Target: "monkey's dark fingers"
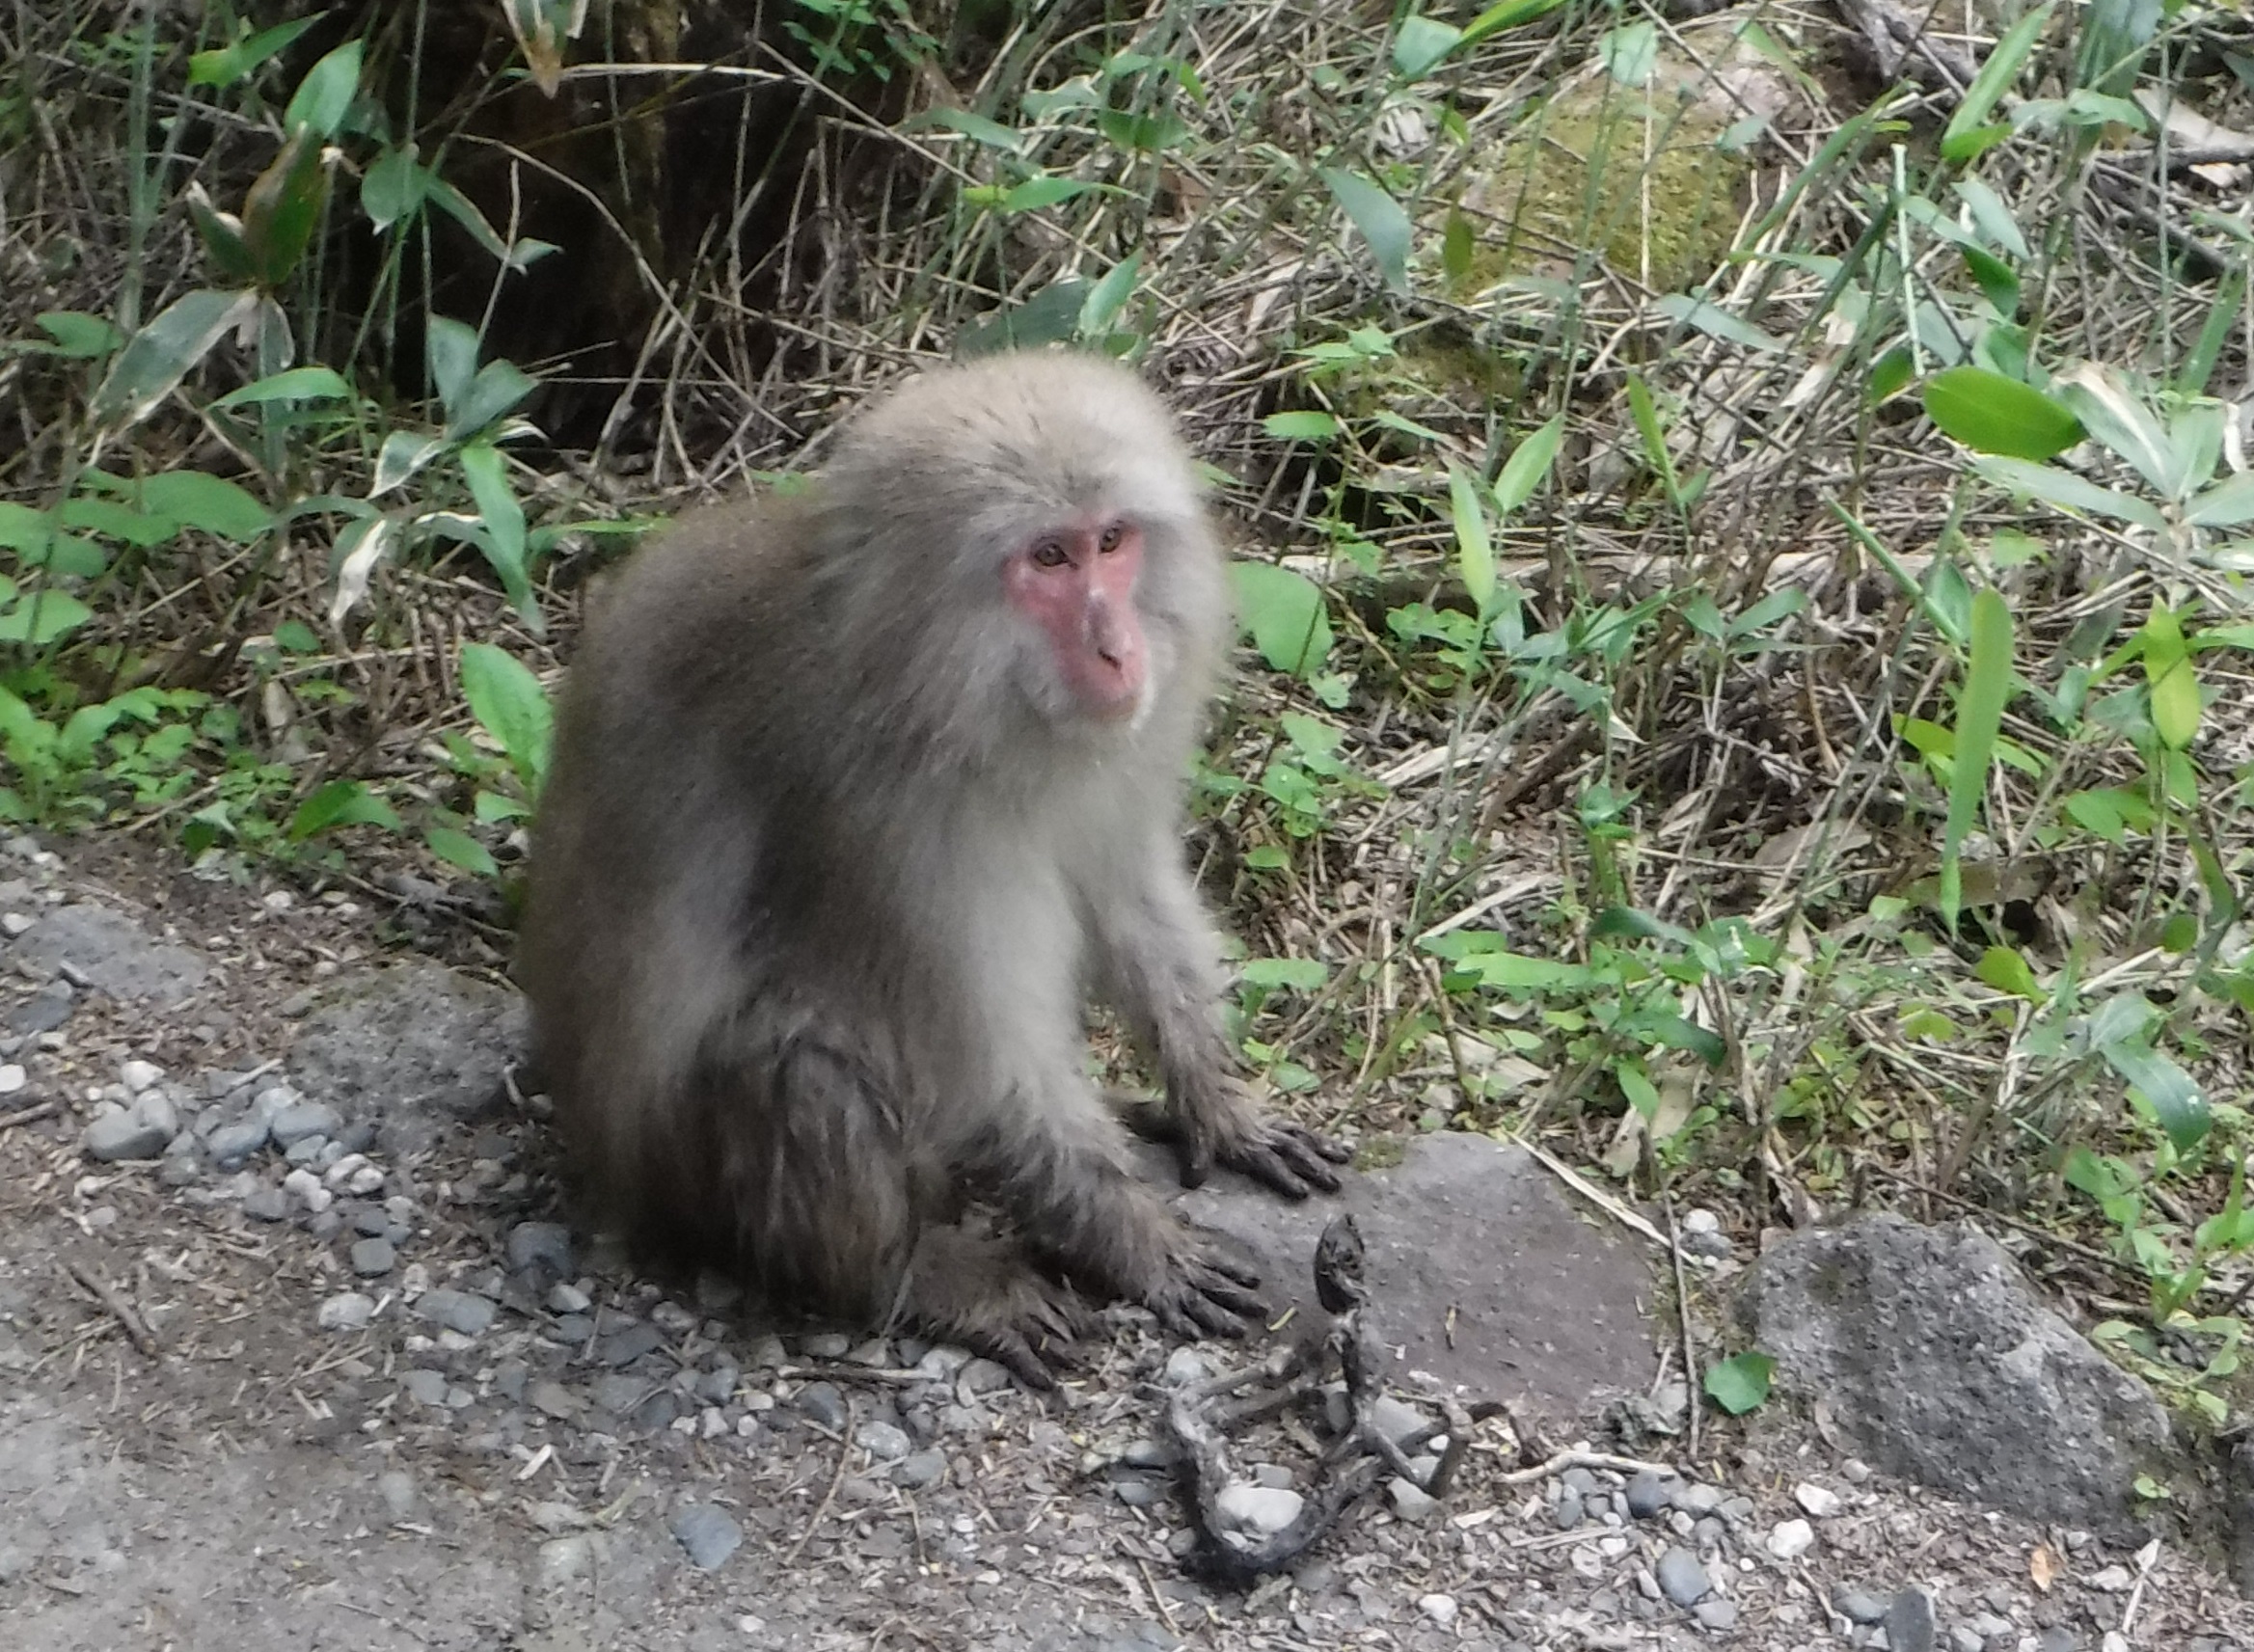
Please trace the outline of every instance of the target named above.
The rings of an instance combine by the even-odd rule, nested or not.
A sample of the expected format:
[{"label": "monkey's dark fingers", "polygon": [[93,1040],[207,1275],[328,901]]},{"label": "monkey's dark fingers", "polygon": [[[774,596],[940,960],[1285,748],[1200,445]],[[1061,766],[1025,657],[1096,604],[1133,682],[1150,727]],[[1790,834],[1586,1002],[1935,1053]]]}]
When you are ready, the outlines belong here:
[{"label": "monkey's dark fingers", "polygon": [[1014,1332],[997,1332],[977,1339],[972,1344],[974,1349],[1005,1367],[1030,1389],[1046,1393],[1055,1390],[1056,1380],[1049,1367],[1025,1340]]},{"label": "monkey's dark fingers", "polygon": [[1335,1191],[1341,1186],[1340,1178],[1329,1166],[1348,1162],[1352,1151],[1316,1132],[1297,1125],[1282,1125],[1277,1128],[1274,1144],[1277,1151],[1289,1159],[1300,1176],[1324,1191]]}]

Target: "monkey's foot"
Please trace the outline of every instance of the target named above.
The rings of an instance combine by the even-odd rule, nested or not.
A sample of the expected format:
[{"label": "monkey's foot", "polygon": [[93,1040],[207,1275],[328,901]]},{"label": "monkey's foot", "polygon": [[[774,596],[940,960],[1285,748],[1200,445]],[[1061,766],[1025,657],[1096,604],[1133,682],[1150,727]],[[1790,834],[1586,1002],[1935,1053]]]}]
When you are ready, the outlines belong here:
[{"label": "monkey's foot", "polygon": [[1215,1164],[1244,1175],[1293,1200],[1305,1200],[1313,1190],[1337,1191],[1342,1183],[1330,1165],[1346,1163],[1352,1156],[1348,1148],[1302,1125],[1267,1119],[1242,1098],[1232,1096],[1226,1102],[1162,1105],[1121,1092],[1107,1092],[1106,1098],[1125,1124],[1145,1140],[1175,1147],[1181,1160],[1181,1185],[1193,1188],[1204,1184]]},{"label": "monkey's foot", "polygon": [[1259,1274],[1193,1241],[1174,1253],[1157,1278],[1126,1294],[1149,1309],[1170,1335],[1196,1339],[1213,1336],[1240,1337],[1266,1317],[1266,1306],[1251,1287],[1260,1284]]},{"label": "monkey's foot", "polygon": [[1052,1368],[1071,1365],[1073,1341],[1086,1335],[1096,1320],[1067,1287],[1039,1274],[1021,1251],[1007,1242],[954,1227],[929,1228],[918,1242],[903,1315],[936,1336],[951,1340],[1008,1368],[1032,1389],[1048,1390],[1056,1386]]}]

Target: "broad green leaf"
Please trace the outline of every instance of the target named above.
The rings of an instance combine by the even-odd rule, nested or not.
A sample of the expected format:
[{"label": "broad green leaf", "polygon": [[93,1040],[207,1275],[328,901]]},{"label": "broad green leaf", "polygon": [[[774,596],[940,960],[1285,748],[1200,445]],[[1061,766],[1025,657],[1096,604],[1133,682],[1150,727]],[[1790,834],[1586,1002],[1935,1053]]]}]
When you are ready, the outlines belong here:
[{"label": "broad green leaf", "polygon": [[326,54],[308,72],[287,104],[284,118],[284,129],[293,133],[304,127],[322,139],[334,138],[340,128],[357,91],[363,57],[363,42],[356,38]]},{"label": "broad green leaf", "polygon": [[1501,470],[1491,492],[1498,512],[1507,519],[1529,502],[1549,475],[1562,444],[1564,422],[1563,415],[1555,416],[1524,438],[1512,451]]},{"label": "broad green leaf", "polygon": [[1776,1363],[1771,1356],[1749,1350],[1708,1367],[1702,1384],[1705,1394],[1727,1414],[1738,1417],[1758,1407],[1769,1398]]},{"label": "broad green leaf", "polygon": [[2153,487],[2170,499],[2178,496],[2174,481],[2180,467],[2171,441],[2158,419],[2118,370],[2105,364],[2083,363],[2054,376],[2060,399],[2073,409],[2092,437],[2137,472]]},{"label": "broad green leaf", "polygon": [[537,387],[537,382],[509,361],[496,360],[479,368],[458,405],[449,406],[449,435],[463,441],[486,429],[519,406]]},{"label": "broad green leaf", "polygon": [[41,346],[52,354],[70,359],[96,359],[109,354],[124,343],[124,336],[108,318],[81,311],[52,311],[41,312],[35,317],[36,322],[55,342],[50,346]]},{"label": "broad green leaf", "polygon": [[1321,589],[1299,572],[1262,561],[1232,562],[1231,571],[1241,620],[1269,667],[1305,678],[1320,668],[1332,648],[1333,634]]},{"label": "broad green leaf", "polygon": [[1394,69],[1405,79],[1413,81],[1426,75],[1453,51],[1463,35],[1453,24],[1413,13],[1402,20],[1392,45],[1391,57]]},{"label": "broad green leaf", "polygon": [[144,478],[137,489],[144,507],[204,532],[240,544],[255,540],[272,526],[273,514],[243,487],[230,480],[196,470],[178,470]]},{"label": "broad green leaf", "polygon": [[2077,86],[2125,99],[2132,94],[2139,68],[2161,21],[2164,9],[2159,0],[2091,0],[2082,9],[2081,29],[2077,44],[2075,78]]},{"label": "broad green leaf", "polygon": [[2177,751],[2187,750],[2197,736],[2201,708],[2198,680],[2176,615],[2157,601],[2141,633],[2141,654],[2154,729],[2165,745]]},{"label": "broad green leaf", "polygon": [[2102,1043],[2099,1051],[2120,1078],[2136,1089],[2151,1105],[2161,1127],[2179,1152],[2189,1152],[2206,1137],[2213,1122],[2209,1107],[2197,1085],[2181,1066],[2141,1039],[2128,1039]]},{"label": "broad green leaf", "polygon": [[136,332],[118,355],[93,399],[92,410],[95,423],[120,429],[144,420],[229,332],[257,313],[259,294],[254,289],[234,291],[197,289],[183,295]]},{"label": "broad green leaf", "polygon": [[1640,1061],[1632,1059],[1620,1059],[1614,1064],[1614,1076],[1624,1097],[1646,1124],[1656,1119],[1660,1104],[1660,1094]]},{"label": "broad green leaf", "polygon": [[476,370],[478,339],[475,330],[451,317],[433,315],[426,323],[425,357],[430,379],[445,412],[450,429],[466,429],[457,414]]},{"label": "broad green leaf", "polygon": [[1949,809],[1942,847],[1942,905],[1943,920],[1954,930],[1962,872],[1957,858],[1964,841],[1979,819],[2001,718],[2011,691],[2014,632],[2009,608],[1997,592],[1985,588],[1972,595],[1969,618],[1969,652],[1965,686],[1959,701],[1949,782]]},{"label": "broad green leaf", "polygon": [[322,399],[350,399],[350,387],[340,374],[329,367],[316,366],[287,369],[246,385],[215,400],[211,405],[215,410],[237,406]]},{"label": "broad green leaf", "polygon": [[439,437],[395,429],[388,435],[380,448],[369,492],[371,498],[403,484],[444,451],[447,444]]},{"label": "broad green leaf", "polygon": [[1639,89],[1648,84],[1656,68],[1658,55],[1658,31],[1654,22],[1641,19],[1604,32],[1597,41],[1596,53],[1615,82],[1623,87]]},{"label": "broad green leaf", "polygon": [[1132,295],[1140,271],[1141,256],[1138,252],[1122,260],[1094,284],[1082,306],[1076,328],[1077,336],[1083,339],[1100,339],[1108,335]]},{"label": "broad green leaf", "polygon": [[241,238],[254,263],[256,280],[270,291],[281,286],[295,269],[319,220],[328,196],[329,176],[323,164],[321,140],[309,129],[299,129],[292,134],[271,164],[254,181],[245,195]]},{"label": "broad green leaf", "polygon": [[0,641],[44,646],[91,620],[94,612],[83,601],[66,592],[44,588],[21,595],[6,612],[0,612]]},{"label": "broad green leaf", "polygon": [[2162,533],[2168,528],[2161,512],[2147,501],[2107,489],[2063,470],[2004,455],[1984,455],[1974,460],[1973,470],[1992,483],[2012,493],[2035,498],[2063,510],[2076,511],[2131,523]]},{"label": "broad green leaf", "polygon": [[2023,955],[2014,947],[1991,946],[1985,951],[1976,967],[1977,977],[1996,990],[2017,996],[2039,1006],[2049,1002]]},{"label": "broad green leaf", "polygon": [[220,210],[210,201],[200,183],[191,179],[182,197],[205,252],[210,275],[217,282],[231,288],[258,279],[258,262],[244,236],[239,217]]},{"label": "broad green leaf", "polygon": [[1452,207],[1444,228],[1442,255],[1443,273],[1452,286],[1460,286],[1470,280],[1476,249],[1474,230],[1470,220],[1458,207]]},{"label": "broad green leaf", "polygon": [[1367,243],[1388,286],[1400,293],[1407,290],[1407,264],[1411,240],[1411,225],[1405,210],[1388,194],[1371,180],[1337,168],[1321,168],[1318,174]]},{"label": "broad green leaf", "polygon": [[367,168],[361,183],[361,207],[379,233],[414,214],[422,204],[433,176],[418,162],[416,146],[409,144],[387,149]]},{"label": "broad green leaf", "polygon": [[1290,958],[1248,959],[1241,967],[1240,976],[1245,985],[1265,988],[1287,988],[1312,992],[1323,986],[1329,977],[1329,966],[1318,960]]},{"label": "broad green leaf", "polygon": [[1897,346],[1884,354],[1874,363],[1865,387],[1865,398],[1872,406],[1885,401],[1906,388],[1914,376],[1915,368],[1915,359],[1907,347]]},{"label": "broad green leaf", "polygon": [[300,842],[333,827],[350,825],[376,825],[394,832],[401,829],[400,820],[388,802],[358,780],[340,779],[330,781],[312,794],[294,812],[285,830],[291,842]]},{"label": "broad green leaf", "polygon": [[2185,519],[2189,525],[2206,528],[2238,527],[2254,520],[2254,472],[2241,472],[2200,493],[2191,500],[2185,513]]},{"label": "broad green leaf", "polygon": [[2053,456],[2080,441],[2084,428],[2073,412],[2030,386],[1976,366],[1961,366],[1939,373],[1927,381],[1922,393],[1923,406],[1937,426],[1976,452],[2040,461]]},{"label": "broad green leaf", "polygon": [[180,525],[158,513],[137,509],[113,500],[80,495],[63,502],[58,514],[62,525],[145,549],[160,545],[176,536]]},{"label": "broad green leaf", "polygon": [[1764,353],[1782,353],[1787,347],[1784,341],[1708,301],[1680,292],[1660,296],[1656,305],[1660,312],[1718,339]]},{"label": "broad green leaf", "polygon": [[1007,190],[997,203],[997,209],[1007,215],[1050,207],[1073,199],[1095,187],[1092,180],[1043,174],[1028,179]]},{"label": "broad green leaf", "polygon": [[448,214],[486,252],[504,264],[510,261],[511,252],[475,205],[456,188],[435,174],[427,171],[420,183],[425,199]]},{"label": "broad green leaf", "polygon": [[488,443],[478,442],[464,447],[457,457],[477,507],[485,534],[478,542],[519,612],[537,630],[541,622],[525,561],[526,531],[523,509],[507,480],[505,462],[500,450]]},{"label": "broad green leaf", "polygon": [[1012,152],[1019,151],[1023,146],[1026,134],[983,116],[968,111],[939,106],[902,123],[905,130],[936,126],[954,131],[989,147]]},{"label": "broad green leaf", "polygon": [[1169,112],[1141,113],[1105,109],[1097,116],[1099,128],[1109,142],[1120,149],[1138,152],[1154,153],[1174,148],[1189,135],[1189,128],[1180,118]]},{"label": "broad green leaf", "polygon": [[1682,493],[1674,463],[1649,388],[1639,373],[1630,372],[1624,382],[1632,418],[1638,429],[1646,461],[1659,479],[1670,504],[1682,505]]},{"label": "broad green leaf", "polygon": [[2017,317],[2020,309],[2021,287],[2017,274],[2004,260],[1978,247],[1960,247],[1960,254],[1982,292],[1997,314],[2007,319]]},{"label": "broad green leaf", "polygon": [[1329,441],[1341,433],[1342,425],[1332,414],[1318,410],[1292,410],[1269,415],[1263,419],[1263,427],[1266,434],[1279,441]]},{"label": "broad green leaf", "polygon": [[966,359],[1013,349],[1034,349],[1072,339],[1092,284],[1077,276],[1061,278],[1023,303],[992,311],[966,325],[956,338],[956,354]]},{"label": "broad green leaf", "polygon": [[1726,635],[1732,641],[1759,634],[1780,620],[1803,611],[1807,604],[1807,592],[1797,586],[1788,586],[1771,592],[1728,622]]},{"label": "broad green leaf", "polygon": [[553,731],[553,715],[547,694],[532,671],[514,657],[490,644],[470,643],[461,650],[460,676],[465,697],[479,724],[501,745],[528,797],[537,799],[549,767]]},{"label": "broad green leaf", "polygon": [[1968,176],[1955,180],[1952,186],[1970,211],[1974,225],[1990,243],[2015,258],[2025,260],[2031,257],[2030,250],[2009,206],[1994,189],[1977,177]]},{"label": "broad green leaf", "polygon": [[426,828],[424,838],[426,846],[440,859],[477,876],[495,878],[499,876],[499,867],[488,851],[475,839],[455,827],[435,825]]},{"label": "broad green leaf", "polygon": [[1497,577],[1493,549],[1479,490],[1471,477],[1453,464],[1449,468],[1453,526],[1456,542],[1459,574],[1482,622],[1488,617],[1496,594]]},{"label": "broad green leaf", "polygon": [[2052,4],[2046,4],[2028,14],[2004,34],[1981,67],[1943,132],[1942,147],[1942,157],[1957,166],[1966,163],[1984,149],[1983,131],[2006,92],[2012,87],[2052,14]]}]

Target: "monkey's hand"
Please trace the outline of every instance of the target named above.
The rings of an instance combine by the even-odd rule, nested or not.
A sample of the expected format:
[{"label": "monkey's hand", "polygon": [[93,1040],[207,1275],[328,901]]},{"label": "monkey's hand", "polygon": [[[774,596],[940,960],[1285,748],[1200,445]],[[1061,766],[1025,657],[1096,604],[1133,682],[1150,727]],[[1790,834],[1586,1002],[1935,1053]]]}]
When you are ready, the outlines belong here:
[{"label": "monkey's hand", "polygon": [[1313,1189],[1336,1192],[1342,1183],[1331,1165],[1345,1162],[1351,1155],[1344,1147],[1304,1126],[1264,1117],[1241,1096],[1232,1096],[1225,1105],[1177,1109],[1182,1124],[1181,1142],[1183,1186],[1194,1187],[1204,1183],[1214,1164],[1251,1178],[1292,1200],[1305,1200]]},{"label": "monkey's hand", "polygon": [[1193,1339],[1214,1336],[1242,1337],[1252,1323],[1264,1322],[1268,1308],[1251,1288],[1259,1284],[1259,1274],[1202,1246],[1177,1252],[1164,1275],[1134,1293],[1171,1335]]}]

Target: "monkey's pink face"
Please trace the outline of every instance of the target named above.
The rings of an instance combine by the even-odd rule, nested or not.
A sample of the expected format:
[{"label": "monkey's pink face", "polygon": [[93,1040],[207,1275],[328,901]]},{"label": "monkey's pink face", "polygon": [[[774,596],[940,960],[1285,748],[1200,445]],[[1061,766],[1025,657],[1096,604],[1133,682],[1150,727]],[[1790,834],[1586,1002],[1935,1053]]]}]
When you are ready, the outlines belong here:
[{"label": "monkey's pink face", "polygon": [[1078,710],[1102,720],[1131,717],[1141,708],[1148,672],[1148,650],[1133,594],[1144,550],[1141,530],[1126,521],[1092,519],[1040,532],[1011,555],[1002,578],[1009,605],[1041,628],[1060,679]]}]

